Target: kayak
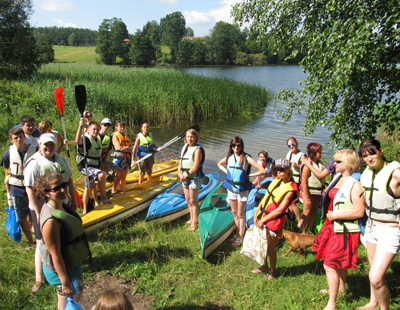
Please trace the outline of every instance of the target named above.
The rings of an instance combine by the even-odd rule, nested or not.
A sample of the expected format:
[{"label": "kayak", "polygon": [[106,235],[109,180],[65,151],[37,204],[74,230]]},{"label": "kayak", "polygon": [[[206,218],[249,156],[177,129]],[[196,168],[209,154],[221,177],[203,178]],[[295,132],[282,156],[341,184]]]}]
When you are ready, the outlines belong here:
[{"label": "kayak", "polygon": [[218,246],[224,242],[227,238],[235,229],[234,217],[232,213],[230,205],[227,199],[227,189],[219,184],[206,197],[200,209],[199,218],[199,230],[202,249],[202,259],[207,258]]},{"label": "kayak", "polygon": [[[157,196],[151,204],[148,211],[145,221],[153,224],[171,221],[189,213],[189,211],[186,200],[184,195],[182,183],[180,181],[179,183],[166,190],[165,192]],[[217,185],[219,181],[219,175],[215,172],[205,175],[202,179],[202,183],[199,191],[198,200],[200,206],[205,198]]]},{"label": "kayak", "polygon": [[[176,160],[173,160],[161,163],[153,165],[152,179],[153,178],[155,178],[164,174],[174,171],[178,169],[178,161]],[[82,196],[84,191],[85,185],[85,176],[82,176],[74,181],[75,187],[78,194]],[[133,171],[127,175],[126,182],[127,184],[137,182],[139,178],[139,171]],[[113,183],[111,182],[107,182],[106,184],[106,188],[112,187]]]},{"label": "kayak", "polygon": [[273,177],[269,177],[265,179],[260,183],[260,188],[255,188],[251,190],[248,196],[248,198],[246,208],[246,218],[247,228],[253,227],[254,223],[254,214],[260,202],[264,196],[270,183],[273,181]]},{"label": "kayak", "polygon": [[89,234],[108,226],[116,222],[129,217],[143,210],[149,206],[155,197],[175,184],[179,181],[179,177],[177,171],[176,171],[158,177],[153,179],[149,182],[145,182],[140,185],[128,184],[124,195],[117,195],[111,198],[112,204],[102,204],[82,217],[82,222],[86,233]]}]

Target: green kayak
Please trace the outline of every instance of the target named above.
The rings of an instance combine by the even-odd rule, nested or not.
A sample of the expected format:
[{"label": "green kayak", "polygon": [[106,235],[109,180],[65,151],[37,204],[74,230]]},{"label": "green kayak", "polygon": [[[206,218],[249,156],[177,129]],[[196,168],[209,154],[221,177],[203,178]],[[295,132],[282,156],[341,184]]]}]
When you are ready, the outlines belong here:
[{"label": "green kayak", "polygon": [[227,189],[219,184],[207,195],[200,209],[199,216],[199,229],[202,248],[202,257],[205,258],[209,256],[220,244],[222,244],[235,229],[234,217],[232,213],[231,208],[227,199]]}]

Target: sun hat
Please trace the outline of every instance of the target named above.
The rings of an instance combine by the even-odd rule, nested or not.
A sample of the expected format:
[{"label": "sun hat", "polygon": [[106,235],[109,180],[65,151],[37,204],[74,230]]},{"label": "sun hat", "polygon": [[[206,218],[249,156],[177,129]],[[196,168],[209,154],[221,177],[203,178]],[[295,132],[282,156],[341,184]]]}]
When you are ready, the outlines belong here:
[{"label": "sun hat", "polygon": [[55,136],[51,133],[44,133],[46,134],[42,134],[40,138],[40,143],[43,144],[47,143],[48,142],[52,142],[56,144],[56,140]]},{"label": "sun hat", "polygon": [[287,168],[291,167],[291,165],[288,159],[282,158],[281,158],[275,161],[275,168]]}]

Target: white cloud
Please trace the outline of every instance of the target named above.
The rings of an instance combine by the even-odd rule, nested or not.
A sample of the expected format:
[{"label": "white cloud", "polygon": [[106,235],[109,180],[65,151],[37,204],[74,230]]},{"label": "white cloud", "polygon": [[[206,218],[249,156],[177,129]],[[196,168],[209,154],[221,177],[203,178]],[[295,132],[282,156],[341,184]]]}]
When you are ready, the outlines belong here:
[{"label": "white cloud", "polygon": [[152,2],[163,3],[172,4],[176,4],[179,2],[176,0],[148,0],[147,1]]},{"label": "white cloud", "polygon": [[216,22],[220,21],[224,21],[229,23],[233,23],[233,18],[230,17],[230,13],[232,9],[232,5],[233,5],[242,1],[240,0],[223,0],[222,2],[221,0],[222,7],[217,9],[213,9],[206,13],[207,15],[215,18]]},{"label": "white cloud", "polygon": [[38,6],[42,9],[46,11],[66,11],[71,10],[74,8],[74,4],[71,2],[67,0],[41,0],[39,1],[38,2]]},{"label": "white cloud", "polygon": [[52,18],[52,20],[56,26],[60,27],[64,27],[81,28],[86,28],[84,27],[79,27],[78,25],[68,22],[64,22],[60,19]]},{"label": "white cloud", "polygon": [[208,24],[212,21],[211,20],[206,14],[206,13],[196,11],[192,10],[194,11],[185,11],[184,14],[187,25],[191,25],[195,26],[196,25]]}]

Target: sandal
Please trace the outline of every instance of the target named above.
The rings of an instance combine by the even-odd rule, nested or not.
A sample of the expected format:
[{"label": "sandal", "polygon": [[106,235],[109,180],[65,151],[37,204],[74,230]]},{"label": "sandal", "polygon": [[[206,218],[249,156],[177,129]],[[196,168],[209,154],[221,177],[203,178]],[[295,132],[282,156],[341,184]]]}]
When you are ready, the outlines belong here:
[{"label": "sandal", "polygon": [[232,246],[237,247],[241,245],[242,245],[242,239],[241,239],[238,237],[234,238],[236,239],[231,243]]},{"label": "sandal", "polygon": [[197,228],[197,226],[190,226],[188,229],[188,231],[192,231],[192,232],[196,230]]},{"label": "sandal", "polygon": [[321,294],[329,294],[329,289],[323,289],[319,291]]},{"label": "sandal", "polygon": [[31,287],[30,293],[33,294],[37,293],[38,290],[43,286],[43,282],[38,282],[38,280],[32,288]]},{"label": "sandal", "polygon": [[274,276],[271,274],[266,274],[266,279],[269,281],[274,279]]},{"label": "sandal", "polygon": [[254,273],[252,274],[265,274],[267,273],[263,271],[258,268],[256,268],[250,272]]},{"label": "sandal", "polygon": [[237,237],[235,233],[231,238],[228,239],[229,244],[230,243],[234,242]]}]

